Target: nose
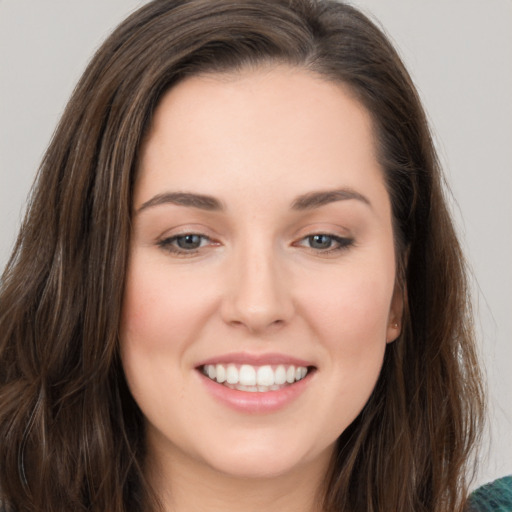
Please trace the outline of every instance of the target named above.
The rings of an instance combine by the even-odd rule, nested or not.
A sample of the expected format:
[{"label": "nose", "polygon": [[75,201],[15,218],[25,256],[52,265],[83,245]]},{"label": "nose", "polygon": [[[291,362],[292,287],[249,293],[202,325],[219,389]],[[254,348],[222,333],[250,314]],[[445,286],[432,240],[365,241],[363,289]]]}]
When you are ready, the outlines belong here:
[{"label": "nose", "polygon": [[294,308],[287,271],[269,244],[257,244],[253,243],[237,253],[234,257],[229,269],[228,285],[223,299],[222,313],[224,321],[231,325],[243,327],[252,333],[263,333],[283,326],[289,322],[294,313]]}]

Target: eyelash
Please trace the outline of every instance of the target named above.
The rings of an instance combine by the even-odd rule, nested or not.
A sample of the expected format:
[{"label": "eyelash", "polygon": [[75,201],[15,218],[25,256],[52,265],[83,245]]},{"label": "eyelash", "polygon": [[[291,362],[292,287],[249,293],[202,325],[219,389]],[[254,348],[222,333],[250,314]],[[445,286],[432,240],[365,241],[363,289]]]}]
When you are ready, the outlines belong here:
[{"label": "eyelash", "polygon": [[[185,233],[177,235],[159,241],[157,245],[168,252],[175,255],[182,256],[186,257],[195,255],[202,247],[204,242],[212,241],[211,239],[205,235],[200,234],[196,233]],[[191,250],[180,248],[177,244],[180,239],[185,239],[188,237],[197,237],[201,239],[200,246]]]},{"label": "eyelash", "polygon": [[[172,254],[183,257],[193,256],[200,251],[204,244],[212,241],[208,236],[196,233],[185,233],[163,239],[157,243],[159,247]],[[307,241],[311,244],[316,237],[325,237],[337,246],[320,249],[309,246],[307,248],[316,253],[323,255],[329,255],[329,254],[346,250],[354,244],[354,240],[350,238],[342,237],[326,233],[315,233],[304,237],[293,246],[303,246],[303,242]],[[177,245],[180,239],[185,239],[188,237],[198,237],[200,240],[200,245],[192,250],[181,248]],[[214,245],[218,245],[214,241]]]},{"label": "eyelash", "polygon": [[311,247],[307,247],[313,251],[323,255],[327,255],[349,249],[354,244],[354,240],[350,238],[342,237],[327,233],[316,233],[314,234],[308,235],[300,240],[296,245],[302,245],[301,242],[308,241],[311,243],[316,237],[324,237],[330,239],[332,243],[334,243],[336,247],[331,247],[324,249],[319,249]]}]

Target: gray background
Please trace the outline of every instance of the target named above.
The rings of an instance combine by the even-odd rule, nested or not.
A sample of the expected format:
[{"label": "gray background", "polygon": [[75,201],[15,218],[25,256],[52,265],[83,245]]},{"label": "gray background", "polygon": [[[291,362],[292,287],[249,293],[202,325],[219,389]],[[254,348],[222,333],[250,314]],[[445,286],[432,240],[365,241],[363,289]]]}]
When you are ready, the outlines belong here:
[{"label": "gray background", "polygon": [[[491,402],[489,428],[476,484],[482,483],[512,471],[512,200],[512,0],[356,0],[352,3],[376,17],[397,45],[421,94],[432,125],[438,150],[454,195],[453,208],[460,234],[475,276],[473,281],[481,350],[487,369]],[[4,267],[11,249],[36,169],[73,87],[93,52],[116,24],[144,1],[138,0],[0,0],[0,268]]]}]

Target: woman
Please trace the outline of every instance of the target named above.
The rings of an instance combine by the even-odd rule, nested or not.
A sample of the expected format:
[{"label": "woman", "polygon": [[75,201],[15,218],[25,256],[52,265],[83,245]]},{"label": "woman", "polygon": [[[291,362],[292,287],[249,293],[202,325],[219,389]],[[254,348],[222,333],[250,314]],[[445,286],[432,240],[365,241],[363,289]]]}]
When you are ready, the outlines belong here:
[{"label": "woman", "polygon": [[0,309],[0,428],[1,492],[5,510],[227,510],[231,509],[453,511],[465,507],[472,451],[481,431],[483,400],[467,297],[464,263],[441,189],[441,177],[425,116],[410,78],[389,42],[370,21],[350,6],[326,1],[156,1],[141,8],[118,28],[97,53],[77,87],[45,157],[18,244],[3,277]]}]

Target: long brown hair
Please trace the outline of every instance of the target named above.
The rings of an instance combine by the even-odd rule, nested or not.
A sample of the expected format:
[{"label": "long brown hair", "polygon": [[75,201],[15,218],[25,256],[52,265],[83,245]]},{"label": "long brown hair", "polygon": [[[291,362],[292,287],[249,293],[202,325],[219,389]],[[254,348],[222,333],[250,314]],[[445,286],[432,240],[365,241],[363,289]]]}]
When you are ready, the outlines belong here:
[{"label": "long brown hair", "polygon": [[118,27],[93,58],[75,90],[43,160],[16,247],[2,277],[0,301],[0,501],[6,511],[145,511],[155,509],[144,473],[144,418],[127,389],[119,359],[118,332],[129,243],[132,194],[140,146],[161,96],[177,82],[197,73],[229,72],[264,63],[283,63],[309,70],[329,80],[347,85],[372,115],[382,167],[391,199],[400,278],[406,298],[403,332],[397,341],[388,345],[381,376],[368,403],[353,424],[341,435],[326,482],[324,506],[325,511],[423,511],[434,512],[461,511],[466,497],[469,456],[481,429],[483,402],[482,386],[476,358],[465,265],[443,194],[442,179],[425,115],[411,80],[400,59],[382,32],[355,8],[338,2],[315,0],[156,0],[142,7]]}]

